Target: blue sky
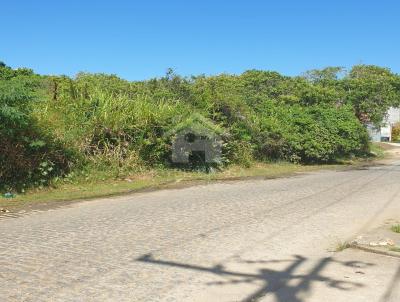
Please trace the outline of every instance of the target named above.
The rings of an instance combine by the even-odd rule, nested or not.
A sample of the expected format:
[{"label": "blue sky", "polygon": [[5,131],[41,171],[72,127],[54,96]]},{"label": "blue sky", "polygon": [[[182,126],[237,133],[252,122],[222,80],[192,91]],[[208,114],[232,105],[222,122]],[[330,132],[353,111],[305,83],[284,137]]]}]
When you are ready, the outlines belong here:
[{"label": "blue sky", "polygon": [[399,22],[400,4],[395,1],[293,1],[219,1],[215,0],[189,1],[124,1],[120,0],[108,1],[10,1],[2,1],[0,13],[0,60],[13,67],[27,66],[42,74],[59,74],[74,75],[80,71],[113,73],[130,80],[146,79],[163,75],[169,66],[182,75],[201,74],[240,73],[248,69],[275,70],[287,75],[297,75],[306,70],[328,66],[349,66],[361,63],[391,67],[394,72],[400,72],[400,26]]}]

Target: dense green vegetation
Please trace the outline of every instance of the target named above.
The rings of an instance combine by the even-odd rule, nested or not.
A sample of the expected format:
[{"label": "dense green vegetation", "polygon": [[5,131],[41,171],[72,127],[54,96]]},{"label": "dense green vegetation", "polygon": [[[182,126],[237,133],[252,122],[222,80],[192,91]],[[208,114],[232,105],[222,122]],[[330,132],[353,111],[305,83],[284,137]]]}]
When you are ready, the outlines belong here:
[{"label": "dense green vegetation", "polygon": [[400,123],[398,123],[394,125],[392,129],[392,141],[397,142],[399,142],[400,140]]},{"label": "dense green vegetation", "polygon": [[97,177],[102,178],[119,177],[153,168],[164,168],[173,167],[171,160],[171,131],[179,125],[190,124],[194,116],[200,116],[217,130],[223,141],[223,156],[219,168],[232,164],[249,165],[255,161],[268,161],[279,160],[304,163],[325,163],[352,156],[365,156],[368,152],[368,137],[364,125],[368,122],[379,124],[389,107],[398,105],[400,98],[400,77],[389,70],[381,67],[361,65],[354,67],[348,72],[336,67],[310,71],[299,77],[287,77],[274,72],[252,70],[239,75],[198,76],[187,78],[180,77],[169,70],[164,77],[141,82],[128,82],[113,75],[80,73],[74,78],[62,76],[38,76],[28,69],[12,69],[4,64],[0,64],[0,184],[1,189],[21,189],[32,185],[41,186],[58,179],[66,181],[78,175],[85,178]]},{"label": "dense green vegetation", "polygon": [[0,70],[0,168],[0,189],[7,186],[36,185],[42,185],[47,184],[50,179],[57,175],[61,175],[67,170],[68,164],[68,151],[62,147],[62,143],[58,143],[45,128],[39,127],[33,113],[35,104],[46,99],[45,91],[42,87],[43,83],[42,78],[34,74],[31,70],[25,69],[13,70],[4,66]]}]

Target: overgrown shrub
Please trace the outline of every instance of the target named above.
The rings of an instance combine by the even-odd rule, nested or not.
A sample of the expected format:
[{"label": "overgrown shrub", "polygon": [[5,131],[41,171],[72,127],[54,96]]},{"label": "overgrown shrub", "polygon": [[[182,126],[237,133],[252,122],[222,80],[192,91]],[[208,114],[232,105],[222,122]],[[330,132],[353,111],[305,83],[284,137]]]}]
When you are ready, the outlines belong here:
[{"label": "overgrown shrub", "polygon": [[14,72],[9,68],[1,66],[0,71],[0,172],[0,189],[15,188],[21,189],[30,185],[46,185],[50,179],[67,171],[69,166],[67,156],[63,149],[54,141],[39,129],[36,124],[34,119],[31,115],[32,103],[35,99],[36,95],[36,91],[40,85],[40,79],[34,76],[25,70],[22,70],[22,74]]},{"label": "overgrown shrub", "polygon": [[[239,75],[200,76],[187,78],[180,77],[170,69],[164,77],[147,81],[129,82],[112,75],[79,73],[75,78],[51,76],[38,76],[28,69],[15,70],[5,66],[0,66],[0,137],[2,141],[0,148],[0,187],[28,184],[46,184],[52,177],[66,174],[74,163],[75,170],[95,175],[99,172],[113,178],[155,167],[175,167],[171,161],[171,139],[169,133],[195,116],[200,116],[221,130],[222,146],[222,159],[220,167],[231,164],[249,166],[254,161],[280,160],[305,163],[332,162],[343,157],[365,154],[368,150],[368,137],[362,121],[377,121],[389,106],[395,105],[400,87],[398,76],[385,69],[360,66],[341,79],[337,74],[342,68],[331,68],[307,73],[304,77],[287,77],[274,72],[252,70]],[[376,79],[385,85],[373,84]]]},{"label": "overgrown shrub", "polygon": [[396,141],[396,142],[400,141],[400,123],[398,123],[394,125],[392,129],[392,141]]},{"label": "overgrown shrub", "polygon": [[277,106],[271,102],[266,102],[263,109],[264,114],[259,121],[261,131],[256,135],[254,135],[259,157],[266,159],[274,158],[277,159],[283,159],[295,162],[313,163],[320,162],[330,162],[342,157],[364,154],[368,149],[368,136],[365,129],[354,116],[350,107],[346,106],[338,108],[331,107],[313,106],[304,107],[299,105],[283,106]]}]

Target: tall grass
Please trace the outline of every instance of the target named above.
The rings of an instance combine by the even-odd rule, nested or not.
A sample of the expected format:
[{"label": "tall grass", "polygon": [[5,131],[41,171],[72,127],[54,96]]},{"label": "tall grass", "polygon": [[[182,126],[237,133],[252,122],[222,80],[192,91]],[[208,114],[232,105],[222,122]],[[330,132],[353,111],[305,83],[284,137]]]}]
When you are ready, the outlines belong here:
[{"label": "tall grass", "polygon": [[[365,130],[354,115],[351,106],[332,104],[331,96],[324,93],[318,95],[321,89],[303,80],[297,85],[299,80],[283,77],[275,73],[261,72],[249,72],[240,76],[224,75],[209,77],[202,76],[189,79],[170,74],[163,78],[140,82],[128,82],[109,75],[80,74],[74,79],[63,77],[43,77],[41,87],[36,89],[42,96],[27,105],[30,121],[34,121],[36,129],[70,155],[67,170],[60,166],[58,175],[80,175],[84,177],[118,177],[154,168],[168,168],[173,166],[171,162],[171,143],[173,130],[184,125],[189,127],[199,116],[222,136],[223,144],[221,167],[231,164],[250,165],[254,161],[280,160],[298,162],[330,162],[339,157],[362,153],[367,150],[367,136]],[[315,95],[319,102],[326,96],[326,103],[317,105],[311,97]],[[302,100],[303,89],[314,92]],[[38,173],[34,170],[26,173]]]}]

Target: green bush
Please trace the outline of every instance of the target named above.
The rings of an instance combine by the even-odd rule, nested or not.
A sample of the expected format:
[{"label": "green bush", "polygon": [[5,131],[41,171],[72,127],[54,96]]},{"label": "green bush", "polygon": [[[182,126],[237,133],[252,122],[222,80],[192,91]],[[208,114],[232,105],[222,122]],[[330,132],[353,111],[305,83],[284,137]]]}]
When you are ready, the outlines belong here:
[{"label": "green bush", "polygon": [[263,109],[264,115],[260,118],[259,125],[260,132],[252,137],[256,138],[255,145],[257,146],[258,156],[265,159],[284,159],[289,161],[309,163],[326,162],[331,162],[336,159],[348,156],[365,154],[368,150],[368,136],[366,130],[355,117],[350,107],[346,106],[338,108],[332,107],[312,106],[304,107],[299,105],[283,106],[277,106],[272,102],[266,102]]},{"label": "green bush", "polygon": [[399,140],[400,142],[400,123],[397,123],[393,126],[392,131],[392,141],[398,142]]},{"label": "green bush", "polygon": [[[274,72],[252,70],[239,75],[200,76],[188,78],[181,77],[169,70],[165,77],[148,81],[128,82],[113,75],[80,73],[74,78],[36,75],[29,69],[12,69],[6,66],[0,66],[0,165],[0,188],[46,184],[54,177],[64,175],[74,168],[75,175],[80,173],[118,177],[155,167],[175,167],[171,160],[171,131],[189,123],[195,116],[199,117],[217,129],[223,141],[221,168],[225,165],[236,164],[248,166],[254,161],[280,160],[305,163],[327,163],[346,157],[362,155],[368,153],[368,134],[360,120],[370,114],[369,120],[377,120],[395,98],[398,81],[396,76],[385,71],[382,76],[379,69],[364,67],[359,70],[364,76],[355,75],[355,71],[342,79],[335,75],[341,68],[330,68],[320,71],[312,71],[304,77],[286,77]],[[373,89],[374,96],[389,93],[379,110],[374,107],[374,98],[366,98]],[[385,83],[383,90],[369,81],[377,78]],[[351,87],[358,87],[359,92],[352,91]]]},{"label": "green bush", "polygon": [[3,66],[0,70],[0,104],[0,189],[15,188],[21,189],[26,186],[33,185],[45,185],[53,176],[62,175],[68,168],[68,159],[62,148],[54,141],[38,128],[31,114],[32,104],[37,96],[35,91],[40,87],[40,79],[24,71],[20,74],[11,72],[10,68]]}]

